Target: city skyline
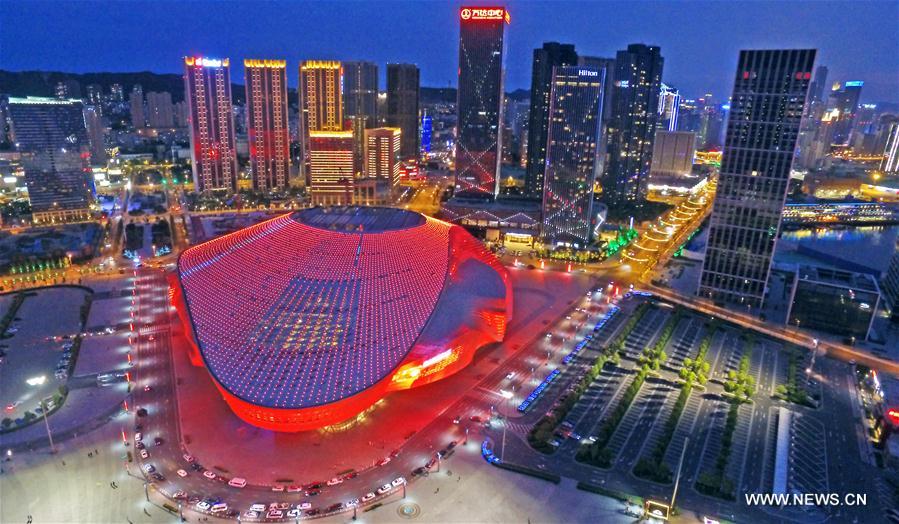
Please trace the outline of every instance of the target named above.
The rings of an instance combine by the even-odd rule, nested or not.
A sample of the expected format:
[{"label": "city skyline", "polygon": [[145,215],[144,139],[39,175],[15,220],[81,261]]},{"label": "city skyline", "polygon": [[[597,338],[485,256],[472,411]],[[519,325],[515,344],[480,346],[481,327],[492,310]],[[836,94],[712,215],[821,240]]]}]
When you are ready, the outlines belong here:
[{"label": "city skyline", "polygon": [[[420,69],[423,87],[455,87],[455,57],[451,50],[459,34],[456,14],[461,3],[389,2],[394,9],[379,9],[373,5],[359,4],[345,17],[334,16],[331,3],[265,3],[265,10],[252,3],[231,3],[228,10],[211,10],[208,2],[142,4],[140,9],[112,4],[101,10],[83,8],[91,2],[80,2],[77,6],[45,3],[8,5],[0,16],[7,28],[0,40],[5,51],[0,70],[50,70],[78,73],[94,71],[178,73],[179,57],[189,55],[229,57],[236,60],[256,56],[278,56],[286,58],[290,67],[307,58],[415,63]],[[545,41],[573,42],[583,55],[606,56],[628,44],[638,42],[661,47],[667,56],[665,82],[678,88],[684,97],[693,98],[710,91],[717,100],[725,100],[729,92],[727,71],[736,66],[735,57],[740,49],[807,47],[819,49],[818,63],[828,65],[831,81],[865,80],[862,102],[899,102],[899,80],[891,72],[899,68],[899,54],[894,52],[898,30],[889,23],[899,16],[898,4],[887,2],[845,3],[791,3],[749,2],[734,10],[734,3],[722,4],[708,2],[547,4],[511,1],[506,4],[512,19],[507,36],[506,91],[530,88],[531,52]],[[107,40],[102,28],[112,23],[119,27],[114,47]],[[365,32],[362,39],[342,38],[347,30]],[[233,71],[233,81],[243,83],[243,71]],[[380,68],[380,85],[385,85],[386,68]],[[796,19],[809,27],[807,31],[797,30]],[[294,89],[298,80],[289,74],[288,85]],[[239,36],[231,39],[234,33],[218,31],[226,25]],[[429,31],[421,32],[422,20],[426,21]],[[297,38],[297,23],[304,36]],[[853,36],[852,45],[842,45]],[[69,45],[75,40],[85,45]],[[708,41],[717,42],[711,50]]]}]

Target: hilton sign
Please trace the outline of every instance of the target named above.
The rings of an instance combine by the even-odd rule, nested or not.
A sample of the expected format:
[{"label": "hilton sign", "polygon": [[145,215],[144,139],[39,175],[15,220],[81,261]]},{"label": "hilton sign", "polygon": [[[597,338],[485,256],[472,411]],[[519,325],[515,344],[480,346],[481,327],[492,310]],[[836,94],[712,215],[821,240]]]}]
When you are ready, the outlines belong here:
[{"label": "hilton sign", "polygon": [[495,8],[491,7],[463,7],[460,12],[461,19],[466,21],[471,20],[504,20],[508,23],[510,19],[509,13],[502,7]]}]

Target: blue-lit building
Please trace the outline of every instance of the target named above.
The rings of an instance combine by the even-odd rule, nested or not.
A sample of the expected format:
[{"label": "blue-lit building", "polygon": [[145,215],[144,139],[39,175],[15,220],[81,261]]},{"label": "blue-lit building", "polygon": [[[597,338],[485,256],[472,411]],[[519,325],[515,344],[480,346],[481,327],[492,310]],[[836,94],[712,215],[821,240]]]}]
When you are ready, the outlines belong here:
[{"label": "blue-lit building", "polygon": [[554,244],[565,243],[583,246],[591,240],[593,217],[593,200],[597,144],[600,138],[600,122],[602,113],[605,70],[580,66],[554,67],[549,110],[549,126],[547,136],[545,180],[543,194],[543,214],[542,235],[544,242]]},{"label": "blue-lit building", "polygon": [[432,125],[432,117],[425,113],[422,118],[421,127],[421,151],[424,153],[430,153],[431,151]]}]

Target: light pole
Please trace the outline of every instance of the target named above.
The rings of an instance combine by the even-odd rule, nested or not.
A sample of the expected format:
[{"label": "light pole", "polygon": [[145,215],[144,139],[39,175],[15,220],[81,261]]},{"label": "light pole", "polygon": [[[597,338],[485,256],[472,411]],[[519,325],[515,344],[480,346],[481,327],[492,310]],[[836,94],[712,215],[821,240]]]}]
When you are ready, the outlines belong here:
[{"label": "light pole", "polygon": [[46,399],[42,399],[40,403],[44,421],[51,449],[51,453],[55,454],[56,452],[55,446],[53,441],[52,436],[47,418]]},{"label": "light pole", "polygon": [[150,502],[149,496],[148,483],[147,481],[144,481],[144,485],[145,497],[147,502]]},{"label": "light pole", "polygon": [[179,515],[181,522],[184,522],[185,520],[183,514],[182,508],[182,504],[180,501],[178,504]]}]

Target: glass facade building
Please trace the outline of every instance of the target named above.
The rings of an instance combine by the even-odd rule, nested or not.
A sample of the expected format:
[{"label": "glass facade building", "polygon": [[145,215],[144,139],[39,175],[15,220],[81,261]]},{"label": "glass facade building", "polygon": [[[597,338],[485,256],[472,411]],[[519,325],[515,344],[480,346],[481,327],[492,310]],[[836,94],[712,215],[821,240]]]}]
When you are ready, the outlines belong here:
[{"label": "glass facade building", "polygon": [[604,70],[578,66],[554,67],[549,110],[549,127],[547,135],[545,181],[543,195],[543,217],[542,236],[545,242],[554,244],[561,243],[585,245],[592,236],[592,215],[597,143],[600,136],[600,123],[603,104]]},{"label": "glass facade building", "polygon": [[535,199],[542,198],[545,169],[547,136],[549,127],[549,109],[554,67],[576,65],[579,60],[573,44],[562,44],[555,42],[545,42],[542,47],[534,50],[533,55],[532,77],[530,107],[528,116],[527,167],[525,182],[525,195]]},{"label": "glass facade building", "polygon": [[715,200],[710,219],[709,238],[700,279],[699,294],[720,302],[738,303],[757,308],[763,304],[776,240],[779,232],[794,152],[815,57],[814,49],[741,51],[735,76],[731,108]]},{"label": "glass facade building", "polygon": [[792,301],[788,316],[790,324],[845,337],[853,337],[859,340],[866,340],[880,301],[880,291],[875,279],[870,275],[814,266],[800,266],[797,271]]},{"label": "glass facade building", "polygon": [[10,126],[10,135],[15,148],[21,154],[34,224],[79,220],[90,219],[90,208],[95,196],[95,188],[90,168],[90,140],[85,124],[84,108],[81,100],[34,97],[21,98],[11,97],[6,101],[5,110]]},{"label": "glass facade building", "polygon": [[354,136],[354,171],[358,174],[364,171],[365,155],[365,130],[378,127],[378,116],[377,112],[378,96],[378,67],[376,63],[361,61],[344,62],[344,110],[351,123]]},{"label": "glass facade building", "polygon": [[457,111],[458,115],[455,163],[455,196],[460,197],[469,197],[493,199],[498,192],[501,143],[501,130],[503,99],[504,27],[508,19],[508,13],[502,8],[461,7],[460,14],[459,71]]},{"label": "glass facade building", "polygon": [[412,64],[387,64],[387,107],[386,122],[388,127],[398,128],[402,131],[401,146],[401,154],[403,159],[418,159],[420,147],[419,134],[419,93],[420,73],[418,67]]},{"label": "glass facade building", "polygon": [[608,161],[602,185],[604,198],[612,208],[639,205],[645,200],[651,164],[654,137],[659,116],[658,111],[663,62],[659,47],[631,43],[628,48],[617,53],[615,61],[615,85],[612,100],[613,105],[608,129],[607,148]]}]

